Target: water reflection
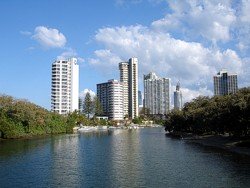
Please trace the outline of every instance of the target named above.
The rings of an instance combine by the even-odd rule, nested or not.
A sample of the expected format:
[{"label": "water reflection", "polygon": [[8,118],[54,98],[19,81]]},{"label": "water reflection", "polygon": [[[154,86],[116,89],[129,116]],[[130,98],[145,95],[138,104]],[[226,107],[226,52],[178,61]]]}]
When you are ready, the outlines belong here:
[{"label": "water reflection", "polygon": [[51,164],[51,185],[58,187],[61,186],[69,187],[79,185],[80,177],[79,158],[80,155],[79,150],[79,140],[77,136],[75,135],[71,135],[66,138],[64,137],[66,136],[60,137],[55,137],[51,139],[51,160],[50,158]]},{"label": "water reflection", "polygon": [[134,187],[139,185],[137,184],[144,184],[143,179],[143,166],[142,164],[143,162],[141,158],[140,152],[137,151],[140,150],[140,136],[138,136],[138,131],[131,131],[115,130],[114,133],[116,136],[112,137],[112,146],[111,144],[112,152],[112,174],[114,177],[115,184],[119,187]]},{"label": "water reflection", "polygon": [[236,158],[232,154],[192,144],[188,144],[182,140],[174,140],[164,136],[165,134],[163,129],[155,128],[146,128],[132,131],[124,130],[117,130],[110,132],[93,133],[69,135],[58,135],[39,139],[27,140],[12,140],[0,142],[0,169],[1,187],[91,187],[249,187],[250,183],[250,170],[249,157],[242,163],[241,158]]}]

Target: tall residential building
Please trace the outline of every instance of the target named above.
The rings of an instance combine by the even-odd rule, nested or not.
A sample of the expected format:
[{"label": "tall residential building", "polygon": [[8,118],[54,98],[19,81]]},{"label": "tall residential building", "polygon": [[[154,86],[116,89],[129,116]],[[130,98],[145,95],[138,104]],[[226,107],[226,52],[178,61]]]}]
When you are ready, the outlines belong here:
[{"label": "tall residential building", "polygon": [[138,91],[138,105],[140,106],[144,105],[142,103],[142,95],[141,91]]},{"label": "tall residential building", "polygon": [[83,100],[80,96],[79,99],[78,106],[79,112],[83,113]]},{"label": "tall residential building", "polygon": [[174,109],[179,110],[183,109],[182,108],[182,104],[183,106],[182,101],[182,94],[180,90],[180,83],[178,82],[176,86],[176,91],[174,91]]},{"label": "tall residential building", "polygon": [[103,111],[103,115],[107,116],[110,118],[108,119],[117,120],[123,120],[124,116],[123,115],[123,84],[116,80],[109,80],[109,81],[105,83],[97,84],[97,96],[101,104]]},{"label": "tall residential building", "polygon": [[76,58],[72,58],[68,60],[61,60],[55,61],[52,65],[52,79],[51,100],[51,110],[60,114],[66,114],[73,111],[78,110],[79,100],[79,65],[77,64],[77,60]]},{"label": "tall residential building", "polygon": [[237,92],[238,91],[237,74],[229,74],[226,70],[222,70],[215,76],[214,77],[214,95],[227,95],[232,93],[232,94]]},{"label": "tall residential building", "polygon": [[170,110],[170,79],[168,78],[161,78],[156,75],[156,74],[151,72],[147,75],[144,75],[144,106],[147,110],[149,114],[154,114],[152,115],[161,114],[167,114]]},{"label": "tall residential building", "polygon": [[136,58],[130,58],[128,62],[123,62],[119,63],[120,77],[120,82],[122,82],[123,86],[123,102],[124,112],[124,116],[128,115],[128,116],[133,119],[139,115],[138,104],[138,59]]}]

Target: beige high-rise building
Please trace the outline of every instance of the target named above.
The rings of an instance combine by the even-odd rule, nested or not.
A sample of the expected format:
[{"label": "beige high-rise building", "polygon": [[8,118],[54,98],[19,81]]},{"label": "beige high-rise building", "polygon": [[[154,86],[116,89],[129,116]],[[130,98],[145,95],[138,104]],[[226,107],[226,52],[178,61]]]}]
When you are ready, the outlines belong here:
[{"label": "beige high-rise building", "polygon": [[123,102],[124,112],[124,116],[127,116],[133,119],[139,115],[138,104],[138,59],[136,58],[130,58],[128,62],[123,62],[119,63],[120,77],[120,82],[122,82],[123,86]]},{"label": "beige high-rise building", "polygon": [[124,117],[129,115],[129,66],[127,62],[122,62],[119,64],[120,76],[120,81],[123,85],[123,109],[124,109],[123,113]]}]

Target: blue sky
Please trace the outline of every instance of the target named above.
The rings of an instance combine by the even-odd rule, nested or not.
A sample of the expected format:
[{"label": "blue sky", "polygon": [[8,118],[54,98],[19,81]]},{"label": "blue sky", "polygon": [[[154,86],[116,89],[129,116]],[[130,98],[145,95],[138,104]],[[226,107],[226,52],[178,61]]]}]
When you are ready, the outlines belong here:
[{"label": "blue sky", "polygon": [[58,58],[66,58],[74,56],[78,58],[80,67],[80,89],[82,93],[86,88],[96,92],[96,84],[114,78],[119,79],[118,62],[127,60],[131,57],[139,57],[139,88],[143,91],[142,79],[143,75],[153,71],[160,76],[171,78],[173,87],[179,79],[180,80],[185,102],[199,95],[213,95],[212,76],[222,68],[228,69],[230,72],[239,73],[239,87],[249,86],[250,62],[250,0],[233,1],[227,0],[223,1],[211,0],[181,0],[177,1],[159,0],[83,0],[39,0],[35,1],[31,0],[1,0],[0,5],[0,34],[1,38],[0,47],[1,66],[0,73],[0,93],[11,95],[18,98],[23,98],[49,109],[50,105],[51,73],[51,63]]}]

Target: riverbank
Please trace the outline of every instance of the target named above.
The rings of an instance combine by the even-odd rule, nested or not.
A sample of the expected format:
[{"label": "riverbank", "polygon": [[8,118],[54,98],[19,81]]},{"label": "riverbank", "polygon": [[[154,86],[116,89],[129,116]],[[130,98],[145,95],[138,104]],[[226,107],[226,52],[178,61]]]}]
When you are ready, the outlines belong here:
[{"label": "riverbank", "polygon": [[177,138],[182,139],[186,142],[189,143],[193,143],[208,147],[211,147],[221,149],[230,152],[239,154],[244,155],[250,156],[250,150],[249,143],[250,141],[245,139],[230,137],[232,136],[218,135],[208,135],[202,136],[187,134],[185,134],[181,136],[179,134],[175,134],[175,135],[167,133],[166,135],[172,138]]}]

